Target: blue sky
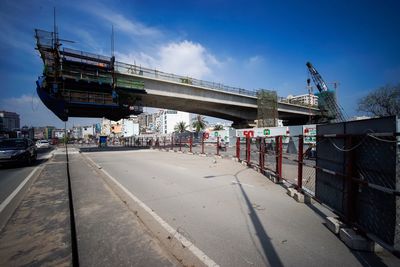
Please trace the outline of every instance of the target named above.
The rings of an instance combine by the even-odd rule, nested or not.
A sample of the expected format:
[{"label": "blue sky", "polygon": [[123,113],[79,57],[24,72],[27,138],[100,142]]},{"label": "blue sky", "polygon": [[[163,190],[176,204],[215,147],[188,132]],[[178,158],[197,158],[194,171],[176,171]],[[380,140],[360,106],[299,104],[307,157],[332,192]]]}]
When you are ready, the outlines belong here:
[{"label": "blue sky", "polygon": [[[135,1],[31,1],[25,0],[15,1],[1,0],[0,5],[0,69],[2,84],[0,99],[0,108],[20,113],[22,124],[38,126],[45,125],[63,126],[62,122],[42,105],[35,94],[35,80],[42,70],[42,63],[35,49],[34,28],[51,30],[53,25],[53,7],[57,7],[57,22],[61,38],[76,41],[73,45],[65,42],[64,46],[106,55],[110,54],[111,24],[115,29],[115,47],[117,60],[159,69],[164,71],[222,83],[232,86],[253,90],[261,88],[277,90],[280,96],[306,93],[306,81],[308,74],[305,63],[311,61],[327,82],[340,81],[338,94],[340,103],[349,115],[356,115],[356,104],[358,99],[380,85],[400,83],[400,1],[330,1],[326,0],[314,1],[238,1],[216,0],[188,1],[153,1],[149,0]],[[69,124],[85,124],[96,120],[70,119]]]}]

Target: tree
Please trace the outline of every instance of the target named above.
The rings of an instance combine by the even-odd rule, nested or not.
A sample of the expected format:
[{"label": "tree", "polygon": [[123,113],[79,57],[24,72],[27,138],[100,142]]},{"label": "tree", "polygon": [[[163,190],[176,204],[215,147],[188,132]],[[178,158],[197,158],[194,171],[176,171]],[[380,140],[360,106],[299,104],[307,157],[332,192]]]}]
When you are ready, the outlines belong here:
[{"label": "tree", "polygon": [[174,128],[175,132],[180,133],[181,133],[185,132],[188,126],[184,121],[180,121],[182,122],[178,122],[175,126]]},{"label": "tree", "polygon": [[387,85],[379,88],[371,92],[367,95],[360,99],[358,103],[358,111],[370,113],[378,117],[394,115],[400,115],[400,84],[393,86]]},{"label": "tree", "polygon": [[223,125],[217,124],[216,124],[213,129],[215,131],[224,130],[224,129]]},{"label": "tree", "polygon": [[193,128],[194,128],[196,133],[198,134],[200,131],[205,129],[207,125],[207,121],[205,120],[204,116],[200,115],[196,115],[195,119],[192,124]]}]

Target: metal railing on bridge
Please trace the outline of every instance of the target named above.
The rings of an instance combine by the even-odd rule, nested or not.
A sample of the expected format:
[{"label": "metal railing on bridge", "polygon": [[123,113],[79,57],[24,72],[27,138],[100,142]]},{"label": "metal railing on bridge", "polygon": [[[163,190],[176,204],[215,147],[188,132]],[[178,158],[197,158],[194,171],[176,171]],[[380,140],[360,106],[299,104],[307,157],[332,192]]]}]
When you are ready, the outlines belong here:
[{"label": "metal railing on bridge", "polygon": [[120,73],[130,75],[139,75],[144,77],[157,79],[190,85],[203,87],[222,91],[232,93],[256,97],[257,95],[257,91],[253,91],[241,88],[233,87],[218,83],[201,80],[193,78],[187,76],[183,76],[170,73],[163,72],[156,69],[152,69],[120,62],[116,62],[115,67],[117,72]]}]

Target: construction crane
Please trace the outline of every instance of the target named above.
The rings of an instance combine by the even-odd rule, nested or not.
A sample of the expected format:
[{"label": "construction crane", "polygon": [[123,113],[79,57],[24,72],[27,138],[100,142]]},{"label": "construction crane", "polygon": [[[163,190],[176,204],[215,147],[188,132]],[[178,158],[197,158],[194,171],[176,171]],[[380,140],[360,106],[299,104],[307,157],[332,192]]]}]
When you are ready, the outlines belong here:
[{"label": "construction crane", "polygon": [[[342,108],[338,104],[335,95],[335,91],[330,90],[325,82],[322,77],[309,61],[306,64],[312,79],[319,92],[318,94],[318,105],[322,112],[323,117],[324,117],[330,122],[341,122],[346,121],[346,119],[342,112]],[[310,79],[307,79],[308,86],[310,86]]]}]

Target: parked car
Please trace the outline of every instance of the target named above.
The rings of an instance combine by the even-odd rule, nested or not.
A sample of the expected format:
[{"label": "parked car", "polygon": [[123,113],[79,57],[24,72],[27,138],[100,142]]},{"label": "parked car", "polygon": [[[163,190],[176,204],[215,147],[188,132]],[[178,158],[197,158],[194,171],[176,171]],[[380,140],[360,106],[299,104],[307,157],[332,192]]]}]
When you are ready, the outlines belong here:
[{"label": "parked car", "polygon": [[15,163],[22,163],[30,165],[37,159],[37,154],[36,147],[33,141],[29,139],[25,138],[11,138],[9,139],[4,139],[0,140],[0,164]]},{"label": "parked car", "polygon": [[45,140],[38,140],[36,143],[36,147],[39,148],[49,148],[50,146],[50,145],[49,141]]}]

